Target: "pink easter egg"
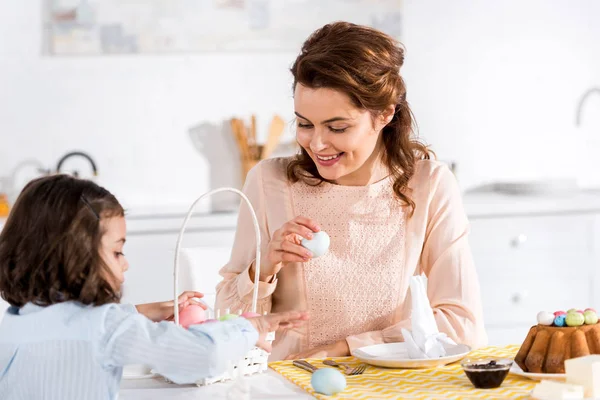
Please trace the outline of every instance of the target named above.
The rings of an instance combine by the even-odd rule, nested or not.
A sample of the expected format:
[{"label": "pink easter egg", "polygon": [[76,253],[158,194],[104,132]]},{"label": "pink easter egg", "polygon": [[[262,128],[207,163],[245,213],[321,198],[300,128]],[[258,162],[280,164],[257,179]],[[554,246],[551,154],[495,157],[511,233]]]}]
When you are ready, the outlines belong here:
[{"label": "pink easter egg", "polygon": [[564,311],[556,311],[555,313],[554,311],[554,316],[556,317],[560,315],[564,315],[568,314]]},{"label": "pink easter egg", "polygon": [[241,314],[241,317],[246,318],[260,317],[261,315],[257,313],[251,312],[245,312]]},{"label": "pink easter egg", "polygon": [[581,310],[576,311],[580,313],[580,314],[584,314],[584,312],[585,311]]},{"label": "pink easter egg", "polygon": [[204,309],[200,305],[192,304],[184,308],[179,314],[179,319],[180,325],[187,329],[190,325],[199,324],[206,320],[206,315]]},{"label": "pink easter egg", "polygon": [[596,310],[592,308],[587,308],[583,311],[591,311],[596,312]]}]

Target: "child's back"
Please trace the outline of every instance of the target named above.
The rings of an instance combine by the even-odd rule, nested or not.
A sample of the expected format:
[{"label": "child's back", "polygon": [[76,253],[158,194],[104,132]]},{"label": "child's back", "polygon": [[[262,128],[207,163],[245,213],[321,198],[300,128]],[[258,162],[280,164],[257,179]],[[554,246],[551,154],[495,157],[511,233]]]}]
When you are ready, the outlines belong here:
[{"label": "child's back", "polygon": [[95,308],[86,307],[73,302],[66,302],[43,308],[30,304],[23,307],[20,311],[13,306],[9,309],[0,326],[0,397],[4,399],[63,399],[67,398],[92,399],[107,399],[116,398],[121,372],[120,368],[110,368],[107,359],[100,349],[103,333],[103,314],[115,305],[108,305]]}]

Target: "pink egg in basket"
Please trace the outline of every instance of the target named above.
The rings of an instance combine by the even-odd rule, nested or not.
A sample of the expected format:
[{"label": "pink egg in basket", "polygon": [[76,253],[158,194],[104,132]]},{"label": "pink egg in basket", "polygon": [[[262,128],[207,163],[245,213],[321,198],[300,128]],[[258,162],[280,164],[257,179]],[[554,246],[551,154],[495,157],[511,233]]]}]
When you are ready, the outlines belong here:
[{"label": "pink egg in basket", "polygon": [[200,305],[192,304],[184,308],[179,314],[179,319],[180,325],[187,329],[191,325],[203,323],[206,319],[206,314],[204,309]]}]

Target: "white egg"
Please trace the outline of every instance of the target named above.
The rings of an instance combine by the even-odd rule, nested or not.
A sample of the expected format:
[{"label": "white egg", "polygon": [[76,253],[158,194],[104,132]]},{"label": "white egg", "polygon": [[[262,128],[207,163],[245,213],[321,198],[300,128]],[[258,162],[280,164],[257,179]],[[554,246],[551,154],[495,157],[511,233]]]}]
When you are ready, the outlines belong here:
[{"label": "white egg", "polygon": [[542,311],[537,314],[537,320],[538,324],[543,325],[549,326],[553,324],[555,317],[553,313],[545,311]]},{"label": "white egg", "polygon": [[320,231],[313,234],[313,239],[309,240],[304,238],[301,241],[301,245],[312,252],[314,258],[319,257],[325,254],[328,250],[330,243],[330,238],[328,234],[324,231]]}]

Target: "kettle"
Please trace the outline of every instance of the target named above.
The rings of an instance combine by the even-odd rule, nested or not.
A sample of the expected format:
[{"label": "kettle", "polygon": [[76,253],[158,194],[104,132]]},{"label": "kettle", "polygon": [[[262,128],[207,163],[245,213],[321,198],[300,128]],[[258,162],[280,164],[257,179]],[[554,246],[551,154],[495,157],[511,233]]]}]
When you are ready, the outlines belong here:
[{"label": "kettle", "polygon": [[[72,157],[81,157],[87,160],[91,166],[92,172],[94,178],[98,176],[98,172],[96,164],[92,157],[86,153],[81,151],[73,151],[66,154],[60,158],[57,164],[56,169],[56,174],[64,172],[61,169],[66,160]],[[71,174],[75,177],[81,176],[78,170],[74,170]]]}]

